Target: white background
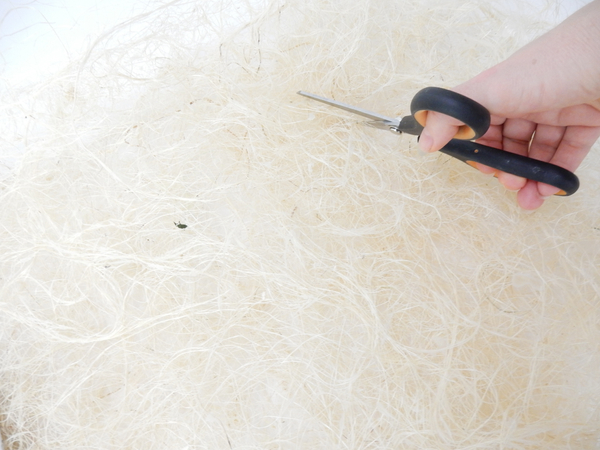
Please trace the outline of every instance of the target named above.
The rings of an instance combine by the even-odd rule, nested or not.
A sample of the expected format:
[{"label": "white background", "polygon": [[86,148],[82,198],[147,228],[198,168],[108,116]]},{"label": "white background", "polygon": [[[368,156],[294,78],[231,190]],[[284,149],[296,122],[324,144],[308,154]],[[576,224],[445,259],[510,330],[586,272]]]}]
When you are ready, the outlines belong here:
[{"label": "white background", "polygon": [[69,61],[80,59],[81,53],[106,31],[125,20],[143,12],[150,2],[139,0],[0,0],[0,74],[11,83],[30,80],[35,81],[47,76],[49,71],[54,72],[66,65]]}]

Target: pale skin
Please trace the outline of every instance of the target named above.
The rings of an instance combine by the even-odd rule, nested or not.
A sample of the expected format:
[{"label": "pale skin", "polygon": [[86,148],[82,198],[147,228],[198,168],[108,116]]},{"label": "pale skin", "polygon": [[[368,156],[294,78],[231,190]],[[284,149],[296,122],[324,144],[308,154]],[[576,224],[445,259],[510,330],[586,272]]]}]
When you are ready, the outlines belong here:
[{"label": "pale skin", "polygon": [[[453,89],[484,105],[492,113],[490,130],[477,142],[555,164],[574,172],[600,136],[600,0],[595,0],[578,11],[552,30],[521,49],[506,60]],[[546,198],[555,194],[557,188],[498,171],[497,178],[507,189],[517,191],[517,202],[523,209],[532,210],[540,207]],[[461,123],[440,113],[429,112],[425,128],[418,143],[424,151],[437,151],[451,139]],[[478,168],[484,173],[495,174],[494,169],[478,164]]]}]

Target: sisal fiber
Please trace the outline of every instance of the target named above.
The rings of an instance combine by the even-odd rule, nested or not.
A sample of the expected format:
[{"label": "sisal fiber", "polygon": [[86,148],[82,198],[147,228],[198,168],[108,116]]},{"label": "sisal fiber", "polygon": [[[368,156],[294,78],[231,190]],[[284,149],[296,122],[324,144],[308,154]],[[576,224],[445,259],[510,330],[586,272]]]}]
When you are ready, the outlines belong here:
[{"label": "sisal fiber", "polygon": [[150,1],[145,12],[104,33],[63,71],[31,86],[4,85],[1,92],[0,271],[0,431],[6,449],[600,449],[600,153],[597,145],[577,173],[583,186],[572,198],[551,198],[533,214],[519,210],[513,193],[468,166],[443,154],[421,155],[412,136],[398,136],[364,126],[361,119],[295,95],[301,89],[393,116],[407,114],[411,96],[425,86],[453,87],[502,59],[553,25],[540,17],[551,8],[508,10],[499,3],[462,0],[201,0]]}]

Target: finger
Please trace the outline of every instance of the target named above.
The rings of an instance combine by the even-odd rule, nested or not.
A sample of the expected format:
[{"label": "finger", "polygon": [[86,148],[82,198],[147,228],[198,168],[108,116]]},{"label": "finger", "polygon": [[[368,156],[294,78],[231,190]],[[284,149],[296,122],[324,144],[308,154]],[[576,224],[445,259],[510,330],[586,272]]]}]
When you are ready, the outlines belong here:
[{"label": "finger", "polygon": [[[500,124],[491,126],[486,134],[477,140],[478,143],[495,148],[521,154],[526,154],[527,150],[528,142],[535,128],[535,124],[521,119],[503,119],[496,121]],[[517,190],[524,186],[526,179],[502,172],[494,168],[478,163],[476,163],[476,167],[484,174],[490,174],[498,177],[501,183],[508,189],[513,190]]]},{"label": "finger", "polygon": [[[529,156],[534,159],[546,162],[549,162],[554,156],[561,141],[565,135],[566,127],[547,125],[540,124],[537,128],[530,147]],[[538,196],[541,198],[557,193],[560,189],[549,185],[544,184],[545,188],[541,187],[542,183],[538,183]]]},{"label": "finger", "polygon": [[504,122],[497,124],[492,124],[489,128],[487,132],[480,138],[476,140],[476,142],[485,145],[500,149],[502,148],[503,132],[503,128]]},{"label": "finger", "polygon": [[430,110],[427,114],[425,127],[419,139],[419,144],[422,150],[426,152],[431,152],[439,150],[447,144],[458,131],[458,127],[463,124],[463,123],[449,116],[439,113]]},{"label": "finger", "polygon": [[[511,119],[506,121],[503,127],[503,139],[502,144],[503,150],[524,156],[528,155],[529,144],[536,129],[536,124],[530,121],[522,119]],[[497,177],[500,182],[508,189],[514,191],[522,189],[525,185],[527,181],[525,178],[504,172],[498,172]]]},{"label": "finger", "polygon": [[[499,125],[492,125],[484,135],[479,139],[476,142],[480,144],[488,146],[493,148],[502,149],[502,145],[503,133],[502,135],[503,125],[501,124]],[[497,176],[498,170],[489,166],[476,162],[475,166],[478,170],[484,174],[488,175],[492,175]]]},{"label": "finger", "polygon": [[600,136],[600,127],[593,127],[574,126],[567,127],[562,139],[555,153],[549,162],[564,168],[572,172],[576,170],[587,155],[594,144]]},{"label": "finger", "polygon": [[[573,172],[577,169],[596,141],[600,136],[600,127],[586,127],[574,126],[572,127],[567,127],[557,149],[552,156],[549,162]],[[560,190],[553,186],[542,183],[538,183],[538,189],[540,196],[547,197],[555,194]]]},{"label": "finger", "polygon": [[539,194],[538,189],[538,183],[532,180],[527,180],[525,185],[519,191],[517,194],[517,202],[522,209],[529,210],[533,210],[539,208],[544,202],[544,197]]},{"label": "finger", "polygon": [[540,161],[549,162],[554,156],[566,132],[566,127],[547,125],[542,124],[537,126],[536,130],[529,149],[529,157]]},{"label": "finger", "polygon": [[562,108],[528,114],[522,117],[537,123],[558,126],[582,126],[595,127],[600,126],[600,110],[589,104],[581,104]]}]

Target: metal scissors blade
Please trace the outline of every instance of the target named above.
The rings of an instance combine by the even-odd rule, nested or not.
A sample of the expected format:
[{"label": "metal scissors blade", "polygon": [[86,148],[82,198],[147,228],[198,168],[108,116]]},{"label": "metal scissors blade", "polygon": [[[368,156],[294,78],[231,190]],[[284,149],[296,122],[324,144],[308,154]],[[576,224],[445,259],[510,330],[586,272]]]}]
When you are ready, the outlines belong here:
[{"label": "metal scissors blade", "polygon": [[386,129],[398,133],[402,132],[399,130],[400,123],[399,119],[386,116],[364,109],[323,97],[303,91],[297,91],[298,94],[324,103],[370,119],[372,120],[367,124],[375,128]]}]

